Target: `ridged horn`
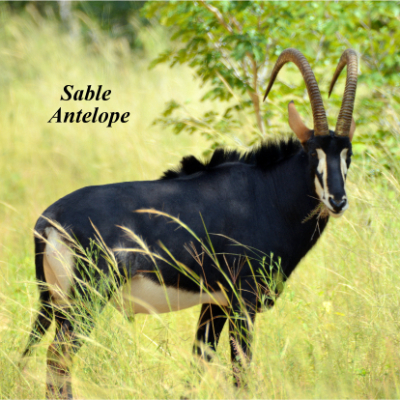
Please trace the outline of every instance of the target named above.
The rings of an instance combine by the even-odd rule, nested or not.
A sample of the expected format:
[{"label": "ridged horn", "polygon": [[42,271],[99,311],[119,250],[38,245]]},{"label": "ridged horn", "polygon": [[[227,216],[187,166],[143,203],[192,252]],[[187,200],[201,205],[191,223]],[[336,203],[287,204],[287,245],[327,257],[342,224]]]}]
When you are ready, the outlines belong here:
[{"label": "ridged horn", "polygon": [[341,107],[337,121],[335,133],[341,136],[349,136],[352,122],[352,117],[354,105],[357,84],[358,64],[357,53],[352,49],[345,50],[340,59],[332,79],[329,91],[329,96],[330,96],[338,77],[345,66],[347,65],[347,70],[346,83]]},{"label": "ridged horn", "polygon": [[268,95],[273,84],[282,66],[288,62],[293,62],[299,69],[304,79],[310,100],[313,115],[314,125],[314,136],[329,134],[327,119],[322,99],[317,82],[310,66],[307,60],[301,52],[292,48],[290,48],[283,51],[276,62],[271,75],[269,84],[264,97],[264,101]]}]

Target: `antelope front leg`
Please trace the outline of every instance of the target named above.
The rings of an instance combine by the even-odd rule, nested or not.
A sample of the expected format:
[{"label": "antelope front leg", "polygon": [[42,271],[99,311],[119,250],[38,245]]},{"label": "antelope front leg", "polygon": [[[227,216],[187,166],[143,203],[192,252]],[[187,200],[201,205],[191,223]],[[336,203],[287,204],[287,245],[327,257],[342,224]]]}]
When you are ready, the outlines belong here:
[{"label": "antelope front leg", "polygon": [[221,333],[227,318],[227,310],[216,305],[210,304],[203,304],[200,314],[196,336],[196,341],[193,348],[194,353],[201,356],[204,360],[210,361],[212,357],[212,353],[216,351],[220,336]]}]

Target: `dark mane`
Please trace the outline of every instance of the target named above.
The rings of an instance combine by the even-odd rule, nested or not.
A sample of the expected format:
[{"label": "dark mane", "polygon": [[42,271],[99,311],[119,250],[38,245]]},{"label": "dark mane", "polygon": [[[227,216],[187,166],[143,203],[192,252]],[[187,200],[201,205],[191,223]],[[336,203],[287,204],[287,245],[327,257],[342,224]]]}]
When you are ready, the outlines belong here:
[{"label": "dark mane", "polygon": [[182,159],[179,167],[165,171],[161,179],[164,180],[174,179],[194,174],[198,172],[207,171],[225,163],[236,162],[252,165],[264,170],[270,166],[290,157],[297,153],[301,148],[301,143],[296,139],[291,137],[286,139],[281,139],[277,141],[269,141],[261,144],[248,152],[242,153],[236,150],[217,149],[207,161],[202,162],[193,156],[187,156]]}]

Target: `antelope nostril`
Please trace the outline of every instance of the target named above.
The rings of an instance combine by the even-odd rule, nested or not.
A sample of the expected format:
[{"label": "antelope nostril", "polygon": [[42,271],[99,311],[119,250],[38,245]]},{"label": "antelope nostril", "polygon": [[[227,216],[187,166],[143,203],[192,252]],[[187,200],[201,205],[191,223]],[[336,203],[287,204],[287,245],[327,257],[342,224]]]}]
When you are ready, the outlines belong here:
[{"label": "antelope nostril", "polygon": [[329,198],[329,201],[335,211],[340,211],[344,207],[346,203],[346,199],[344,199],[337,201],[332,198]]}]

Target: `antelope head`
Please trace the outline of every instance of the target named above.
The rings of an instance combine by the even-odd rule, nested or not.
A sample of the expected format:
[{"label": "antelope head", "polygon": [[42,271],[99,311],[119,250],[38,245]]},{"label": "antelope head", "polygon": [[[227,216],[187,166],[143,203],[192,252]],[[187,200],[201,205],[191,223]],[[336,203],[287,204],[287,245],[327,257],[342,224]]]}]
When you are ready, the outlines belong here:
[{"label": "antelope head", "polygon": [[347,73],[345,89],[341,107],[337,121],[335,131],[329,130],[326,114],[317,82],[308,62],[300,51],[289,48],[281,53],[272,71],[270,81],[263,100],[265,100],[282,66],[288,62],[292,62],[299,68],[306,85],[311,104],[314,125],[314,129],[310,129],[305,125],[296,109],[293,101],[288,104],[289,125],[300,141],[309,159],[310,171],[316,195],[333,217],[340,217],[348,207],[348,201],[345,189],[346,176],[351,160],[352,150],[351,143],[355,129],[355,123],[352,117],[357,83],[357,56],[354,50],[348,49],[342,54],[331,83],[329,93],[330,95],[338,77],[343,69],[347,64]]}]

